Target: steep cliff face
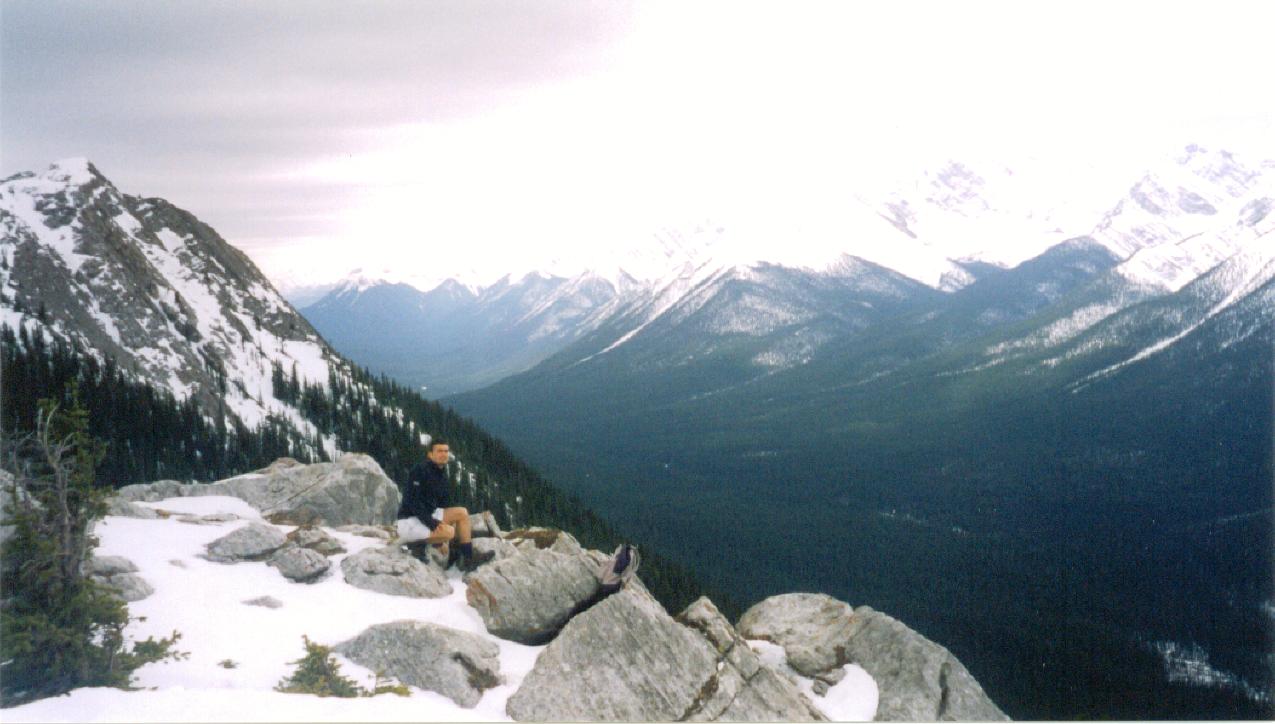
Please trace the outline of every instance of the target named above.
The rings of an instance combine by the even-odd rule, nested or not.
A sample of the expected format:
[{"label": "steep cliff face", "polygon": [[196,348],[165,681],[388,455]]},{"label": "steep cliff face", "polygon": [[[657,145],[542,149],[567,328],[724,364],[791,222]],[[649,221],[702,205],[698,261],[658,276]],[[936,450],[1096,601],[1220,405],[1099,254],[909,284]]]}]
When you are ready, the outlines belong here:
[{"label": "steep cliff face", "polygon": [[281,297],[250,260],[197,218],[165,201],[124,195],[86,159],[58,161],[42,174],[25,173],[0,181],[0,253],[8,265],[0,279],[0,318],[12,327],[32,323],[56,338],[71,342],[102,360],[110,360],[141,382],[172,391],[179,398],[196,397],[209,415],[233,416],[252,428],[270,413],[294,417],[287,406],[274,399],[270,384],[272,367],[277,362],[310,382],[325,384],[340,362],[310,324]]}]

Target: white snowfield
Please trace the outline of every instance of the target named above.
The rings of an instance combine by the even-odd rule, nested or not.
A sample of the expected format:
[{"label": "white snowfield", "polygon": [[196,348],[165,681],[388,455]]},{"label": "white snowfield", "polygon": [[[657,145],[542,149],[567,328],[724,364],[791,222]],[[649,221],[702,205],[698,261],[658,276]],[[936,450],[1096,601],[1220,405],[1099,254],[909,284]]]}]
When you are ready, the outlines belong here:
[{"label": "white snowfield", "polygon": [[[147,665],[137,672],[134,691],[90,687],[3,711],[4,722],[333,722],[510,721],[504,706],[533,666],[544,646],[527,646],[490,636],[477,612],[465,602],[465,585],[455,569],[447,572],[454,592],[442,599],[417,599],[376,593],[346,585],[339,571],[342,557],[383,542],[327,529],[349,552],[332,557],[332,572],[317,584],[295,584],[264,563],[218,564],[201,558],[205,545],[250,522],[264,523],[258,511],[235,497],[174,498],[142,505],[171,512],[197,514],[234,513],[241,519],[223,524],[200,525],[180,522],[176,517],[154,520],[108,517],[97,525],[100,556],[122,556],[132,561],[156,593],[128,606],[134,619],[127,632],[132,641],[181,633],[176,649],[190,655],[184,659]],[[440,694],[412,688],[409,698],[389,694],[368,698],[346,699],[276,692],[273,688],[297,669],[293,664],[305,654],[303,636],[329,647],[354,637],[372,625],[406,619],[422,620],[485,636],[499,647],[503,685],[486,691],[476,707],[466,710]],[[811,694],[812,681],[798,679],[798,685],[831,720],[871,721],[877,709],[878,692],[874,681],[859,667],[850,665],[845,679],[822,697]],[[343,674],[368,689],[374,685],[374,673],[336,654]],[[784,667],[782,653],[764,642],[753,643],[764,659]],[[243,603],[266,595],[283,604],[275,609]],[[293,526],[276,526],[286,534]]]}]

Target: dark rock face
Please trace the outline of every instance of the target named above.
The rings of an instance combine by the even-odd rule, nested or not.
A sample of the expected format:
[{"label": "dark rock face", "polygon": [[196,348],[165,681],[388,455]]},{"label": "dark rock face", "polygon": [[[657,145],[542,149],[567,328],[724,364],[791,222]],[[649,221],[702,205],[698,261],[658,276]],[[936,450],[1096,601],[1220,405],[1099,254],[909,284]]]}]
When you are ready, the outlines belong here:
[{"label": "dark rock face", "polygon": [[480,636],[421,621],[397,621],[371,627],[355,638],[338,645],[333,649],[355,662],[375,671],[381,671],[408,685],[440,693],[466,708],[472,708],[480,701],[484,691],[501,684],[498,647]]},{"label": "dark rock face", "polygon": [[959,720],[994,721],[1008,720],[961,663],[951,653],[892,618],[866,607],[855,608],[823,594],[786,594],[765,599],[743,614],[737,628],[742,637],[770,641],[784,647],[789,665],[803,675],[827,679],[828,674],[847,663],[858,664],[876,681],[879,692],[877,721],[936,721]]},{"label": "dark rock face", "polygon": [[598,589],[598,581],[589,560],[583,556],[559,554],[547,548],[529,550],[493,561],[467,577],[467,600],[480,614],[490,633],[505,639],[533,645],[544,643],[554,636],[579,606],[591,597]]}]

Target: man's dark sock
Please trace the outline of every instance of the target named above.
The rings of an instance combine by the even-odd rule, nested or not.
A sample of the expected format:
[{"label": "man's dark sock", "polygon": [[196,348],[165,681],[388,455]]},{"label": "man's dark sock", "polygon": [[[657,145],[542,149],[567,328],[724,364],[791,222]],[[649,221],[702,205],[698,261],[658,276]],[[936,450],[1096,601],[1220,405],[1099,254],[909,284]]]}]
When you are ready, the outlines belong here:
[{"label": "man's dark sock", "polygon": [[472,543],[463,543],[459,544],[459,548],[462,555],[465,559],[472,558],[473,554],[473,548]]}]

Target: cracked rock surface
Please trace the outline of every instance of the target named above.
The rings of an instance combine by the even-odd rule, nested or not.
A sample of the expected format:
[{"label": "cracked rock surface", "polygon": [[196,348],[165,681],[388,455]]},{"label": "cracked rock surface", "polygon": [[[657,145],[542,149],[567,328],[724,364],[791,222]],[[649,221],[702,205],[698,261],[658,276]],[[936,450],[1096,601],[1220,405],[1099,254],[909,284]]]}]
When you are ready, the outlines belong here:
[{"label": "cracked rock surface", "polygon": [[693,625],[680,624],[641,588],[627,587],[570,620],[555,640],[546,647],[516,693],[509,700],[506,711],[513,719],[535,721],[739,721],[824,720],[794,687],[761,665],[746,645],[740,646],[728,623],[705,598],[695,604],[682,616]]},{"label": "cracked rock surface", "polygon": [[479,702],[484,691],[502,684],[499,660],[499,647],[480,636],[426,622],[405,620],[372,626],[353,639],[337,645],[334,650],[358,664],[393,677],[402,683],[442,694],[463,707],[472,708]]},{"label": "cracked rock surface", "polygon": [[1003,721],[1009,719],[989,698],[975,679],[949,651],[893,618],[865,606],[856,609],[825,594],[783,594],[763,600],[744,614],[736,628],[744,638],[770,641],[783,647],[790,666],[803,675],[832,683],[829,676],[846,663],[858,664],[876,681],[879,693],[876,721]]},{"label": "cracked rock surface", "polygon": [[553,637],[577,609],[598,590],[598,582],[591,560],[581,555],[568,555],[546,548],[529,550],[498,559],[482,567],[467,577],[467,601],[481,616],[489,633],[505,639],[531,645],[543,644]]}]

